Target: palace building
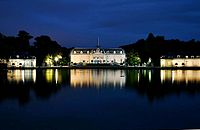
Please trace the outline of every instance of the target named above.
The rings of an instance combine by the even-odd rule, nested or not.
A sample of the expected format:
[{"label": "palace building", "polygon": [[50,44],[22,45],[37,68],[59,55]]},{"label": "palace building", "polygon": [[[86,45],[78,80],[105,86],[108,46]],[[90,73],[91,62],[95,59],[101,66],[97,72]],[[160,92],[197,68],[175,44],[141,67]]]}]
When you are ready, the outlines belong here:
[{"label": "palace building", "polygon": [[126,55],[125,56],[125,51],[121,48],[100,48],[98,45],[97,48],[76,48],[72,49],[71,54],[70,52],[70,57],[71,65],[76,65],[80,64],[84,65],[91,64],[99,64],[116,65],[125,65]]},{"label": "palace building", "polygon": [[11,68],[9,67],[20,68],[27,68],[32,67],[30,68],[35,67],[36,67],[36,57],[34,56],[27,56],[21,55],[17,55],[15,56],[11,56],[8,61],[7,66],[7,67]]},{"label": "palace building", "polygon": [[162,56],[160,59],[160,63],[161,67],[200,67],[200,56],[198,55],[164,55],[166,56]]}]

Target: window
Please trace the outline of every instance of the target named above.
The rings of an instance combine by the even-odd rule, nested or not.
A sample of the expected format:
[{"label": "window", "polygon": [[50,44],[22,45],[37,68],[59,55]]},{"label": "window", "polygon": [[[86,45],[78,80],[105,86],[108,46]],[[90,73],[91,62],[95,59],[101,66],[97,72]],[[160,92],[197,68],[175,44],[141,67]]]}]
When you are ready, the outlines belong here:
[{"label": "window", "polygon": [[93,60],[90,61],[93,62]]},{"label": "window", "polygon": [[191,56],[191,58],[194,58],[194,56]]},{"label": "window", "polygon": [[112,52],[115,54],[116,52],[117,51]]},{"label": "window", "polygon": [[178,63],[175,63],[175,65],[178,65]]},{"label": "window", "polygon": [[85,62],[85,60],[82,61]]},{"label": "window", "polygon": [[105,60],[102,61],[105,62]]},{"label": "window", "polygon": [[188,58],[188,56],[184,56],[187,58]]},{"label": "window", "polygon": [[22,63],[19,63],[19,65],[22,65]]},{"label": "window", "polygon": [[12,63],[13,67],[15,64],[16,63]]},{"label": "window", "polygon": [[177,55],[177,58],[180,58],[180,55]]},{"label": "window", "polygon": [[76,51],[74,51],[74,54],[76,54]]},{"label": "window", "polygon": [[87,51],[87,54],[89,54],[89,51]]},{"label": "window", "polygon": [[120,51],[120,54],[122,54],[122,51]]},{"label": "window", "polygon": [[80,51],[81,54],[84,52]]},{"label": "window", "polygon": [[182,63],[182,65],[185,65],[185,63]]}]

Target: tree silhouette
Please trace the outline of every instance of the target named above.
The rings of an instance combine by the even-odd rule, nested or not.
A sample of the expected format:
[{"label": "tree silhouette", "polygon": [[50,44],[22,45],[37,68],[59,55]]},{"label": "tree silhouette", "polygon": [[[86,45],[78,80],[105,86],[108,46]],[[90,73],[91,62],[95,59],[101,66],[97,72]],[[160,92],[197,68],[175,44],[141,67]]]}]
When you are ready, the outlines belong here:
[{"label": "tree silhouette", "polygon": [[48,36],[43,35],[43,36],[36,37],[35,39],[34,46],[35,50],[34,53],[36,56],[38,60],[37,59],[37,63],[41,65],[46,56],[46,55],[50,54],[54,54],[61,51],[61,47],[56,41],[52,41],[50,37]]},{"label": "tree silhouette", "polygon": [[20,49],[20,51],[25,51],[23,52],[28,51],[29,51],[30,47],[29,40],[33,38],[33,36],[29,35],[30,34],[25,31],[21,30],[20,32],[19,30],[18,37],[18,44],[20,45],[18,45]]}]

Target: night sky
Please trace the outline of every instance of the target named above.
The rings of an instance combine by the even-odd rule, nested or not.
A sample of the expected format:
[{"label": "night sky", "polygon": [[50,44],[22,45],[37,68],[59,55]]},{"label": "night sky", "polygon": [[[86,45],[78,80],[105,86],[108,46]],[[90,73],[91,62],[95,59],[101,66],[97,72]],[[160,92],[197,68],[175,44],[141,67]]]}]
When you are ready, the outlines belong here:
[{"label": "night sky", "polygon": [[0,0],[0,32],[6,35],[16,36],[19,30],[25,30],[35,37],[42,35],[47,35],[58,42],[61,45],[67,47],[95,47],[97,42],[97,37],[100,37],[101,47],[116,47],[134,42],[142,38],[146,38],[150,31],[156,35],[163,35],[167,39],[173,39],[188,40],[193,39],[200,40],[200,0]]}]

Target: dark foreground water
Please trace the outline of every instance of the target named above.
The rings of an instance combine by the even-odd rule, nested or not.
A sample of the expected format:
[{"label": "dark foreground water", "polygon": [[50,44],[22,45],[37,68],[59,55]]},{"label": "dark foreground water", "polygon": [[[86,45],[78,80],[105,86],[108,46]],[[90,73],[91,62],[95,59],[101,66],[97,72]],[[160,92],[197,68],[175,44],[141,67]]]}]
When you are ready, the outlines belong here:
[{"label": "dark foreground water", "polygon": [[75,69],[67,70],[49,69],[47,70],[9,70],[6,72],[0,72],[0,129],[74,129],[103,129],[136,129],[151,128],[155,129],[162,128],[176,128],[180,129],[185,128],[200,128],[200,70],[117,70]]}]

